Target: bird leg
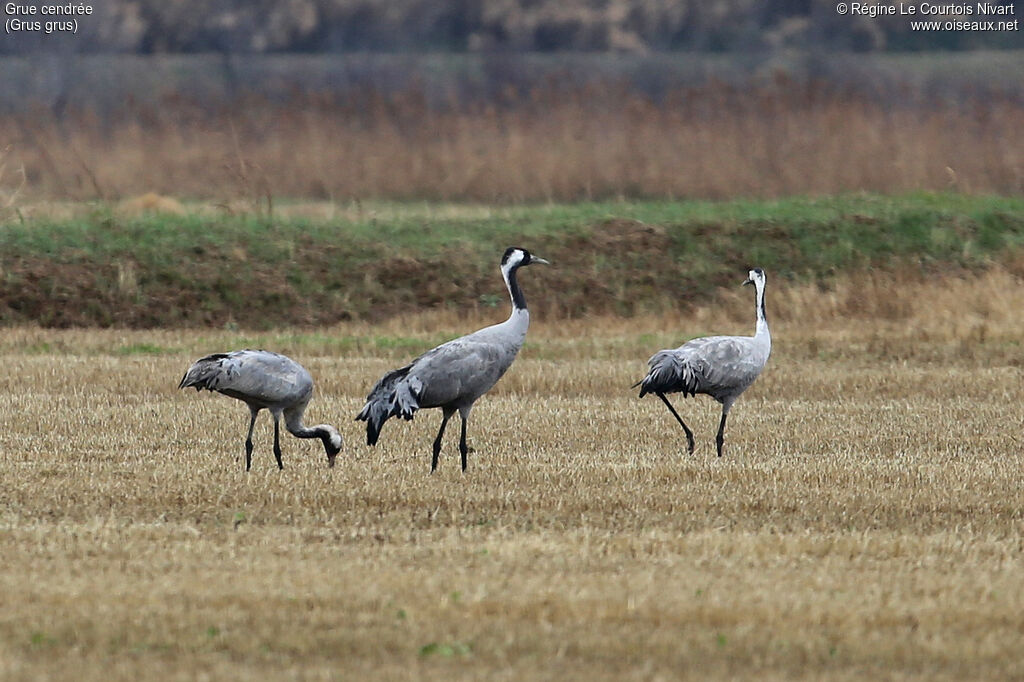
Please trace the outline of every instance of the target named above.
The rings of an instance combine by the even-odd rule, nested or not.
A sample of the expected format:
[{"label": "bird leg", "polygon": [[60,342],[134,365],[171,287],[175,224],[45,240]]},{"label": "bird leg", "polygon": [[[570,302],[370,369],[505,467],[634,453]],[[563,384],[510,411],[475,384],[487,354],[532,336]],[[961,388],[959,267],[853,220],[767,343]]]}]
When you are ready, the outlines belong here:
[{"label": "bird leg", "polygon": [[454,410],[443,409],[443,418],[436,438],[433,444],[433,454],[431,468],[432,473],[437,469],[442,442],[443,435],[448,421],[454,413]]},{"label": "bird leg", "polygon": [[723,410],[718,431],[716,437],[717,454],[721,458],[724,442],[724,432],[728,413],[724,410]]},{"label": "bird leg", "polygon": [[461,457],[461,463],[462,471],[465,472],[467,468],[468,461],[467,460],[468,447],[467,442],[467,425],[468,419],[466,415],[461,415],[461,433],[459,446]]},{"label": "bird leg", "polygon": [[279,469],[283,471],[282,453],[279,440],[280,429],[279,424],[279,416],[274,414],[274,443],[273,450]]},{"label": "bird leg", "polygon": [[664,394],[659,392],[657,395],[665,404],[682,427],[686,435],[688,444],[688,450],[691,455],[694,452],[695,444],[693,433],[687,426]]},{"label": "bird leg", "polygon": [[251,419],[245,444],[246,450],[246,471],[248,472],[251,467],[251,463],[253,447],[252,436],[256,419],[258,414],[258,410],[251,409]]}]

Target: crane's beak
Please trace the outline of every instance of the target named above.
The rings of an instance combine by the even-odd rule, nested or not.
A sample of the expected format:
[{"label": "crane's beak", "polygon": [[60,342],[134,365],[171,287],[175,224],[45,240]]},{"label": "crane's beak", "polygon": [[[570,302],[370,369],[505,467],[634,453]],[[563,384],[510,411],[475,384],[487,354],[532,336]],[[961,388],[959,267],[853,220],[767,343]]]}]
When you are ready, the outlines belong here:
[{"label": "crane's beak", "polygon": [[335,463],[336,455],[329,455],[327,456],[328,462],[328,467],[332,469],[335,465]]},{"label": "crane's beak", "polygon": [[754,284],[754,281],[748,277],[745,281],[742,282],[742,285],[750,285]]},{"label": "crane's beak", "polygon": [[530,265],[537,264],[541,264],[550,265],[549,261],[545,259],[535,256],[531,255],[529,263]]}]

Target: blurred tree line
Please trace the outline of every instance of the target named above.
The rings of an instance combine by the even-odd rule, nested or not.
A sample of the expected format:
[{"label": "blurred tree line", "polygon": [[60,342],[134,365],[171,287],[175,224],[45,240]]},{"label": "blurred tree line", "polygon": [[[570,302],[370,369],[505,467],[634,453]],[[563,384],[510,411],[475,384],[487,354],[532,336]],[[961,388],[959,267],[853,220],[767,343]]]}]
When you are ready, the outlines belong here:
[{"label": "blurred tree line", "polygon": [[94,3],[94,16],[80,18],[79,34],[57,38],[29,32],[0,40],[0,52],[12,54],[66,44],[76,52],[185,53],[347,52],[362,51],[401,52],[444,51],[464,52],[551,51],[643,52],[655,51],[750,52],[794,47],[858,52],[1024,46],[1020,32],[911,31],[908,17],[890,16],[837,15],[835,0],[106,0]]}]

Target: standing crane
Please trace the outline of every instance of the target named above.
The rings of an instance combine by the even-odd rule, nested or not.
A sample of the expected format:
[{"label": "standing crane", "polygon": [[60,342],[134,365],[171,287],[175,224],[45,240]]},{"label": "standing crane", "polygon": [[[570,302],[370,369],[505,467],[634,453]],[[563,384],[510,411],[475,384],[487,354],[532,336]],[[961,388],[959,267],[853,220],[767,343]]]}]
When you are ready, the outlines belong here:
[{"label": "standing crane", "polygon": [[524,266],[549,263],[522,248],[508,247],[502,258],[500,268],[512,302],[511,314],[507,320],[445,343],[423,354],[405,366],[386,373],[369,392],[365,405],[355,419],[367,422],[367,445],[376,445],[384,423],[394,415],[410,421],[418,409],[442,408],[442,420],[433,447],[431,472],[436,471],[444,432],[449,419],[458,411],[461,419],[460,453],[462,470],[467,469],[467,424],[474,403],[492,388],[512,364],[524,341],[529,324],[529,314],[525,298],[517,282],[517,271]]},{"label": "standing crane", "polygon": [[771,339],[764,304],[765,274],[761,268],[753,268],[749,273],[744,285],[754,284],[756,291],[756,331],[754,336],[717,336],[696,338],[675,349],[662,350],[653,355],[648,362],[650,368],[646,377],[632,387],[641,386],[640,398],[651,392],[659,397],[682,427],[687,437],[688,449],[692,455],[695,446],[693,432],[688,428],[666,396],[667,393],[681,392],[684,396],[709,395],[722,405],[722,414],[716,438],[717,454],[722,455],[726,420],[733,403],[760,375],[768,359],[771,348]]}]

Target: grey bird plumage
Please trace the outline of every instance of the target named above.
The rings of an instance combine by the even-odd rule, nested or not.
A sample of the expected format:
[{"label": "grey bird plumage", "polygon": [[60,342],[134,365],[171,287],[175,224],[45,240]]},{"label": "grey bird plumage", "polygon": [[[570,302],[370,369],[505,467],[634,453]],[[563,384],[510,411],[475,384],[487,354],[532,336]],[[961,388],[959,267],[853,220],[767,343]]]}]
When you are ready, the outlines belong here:
[{"label": "grey bird plumage", "polygon": [[458,411],[461,419],[460,449],[462,469],[466,470],[468,447],[466,441],[468,419],[474,403],[491,389],[512,364],[525,338],[529,324],[529,316],[524,295],[517,282],[517,271],[524,266],[549,263],[521,248],[511,247],[505,251],[501,263],[501,271],[512,301],[512,312],[507,320],[448,342],[426,352],[405,366],[386,373],[369,392],[366,403],[355,419],[367,422],[367,445],[375,445],[385,422],[393,416],[411,420],[418,409],[441,408],[443,415],[439,431],[433,445],[432,471],[436,470],[444,431],[449,419]]},{"label": "grey bird plumage", "polygon": [[262,350],[242,350],[233,352],[211,354],[196,361],[183,376],[178,388],[195,387],[197,391],[204,389],[221,393],[245,402],[250,409],[251,417],[246,442],[246,471],[250,470],[253,447],[252,435],[256,418],[260,410],[267,409],[274,419],[274,453],[279,468],[283,469],[279,423],[283,415],[287,431],[300,438],[318,438],[323,442],[329,466],[333,466],[343,442],[340,434],[334,427],[326,424],[308,427],[303,424],[303,415],[312,397],[314,388],[312,377],[306,369],[292,359],[280,354]]},{"label": "grey bird plumage", "polygon": [[648,360],[649,371],[646,377],[633,386],[641,386],[640,398],[651,392],[660,398],[683,428],[687,438],[689,453],[694,452],[694,435],[673,407],[666,394],[678,392],[685,396],[708,395],[722,404],[722,414],[716,439],[718,457],[722,455],[726,420],[733,403],[760,375],[770,355],[771,341],[765,310],[764,299],[765,275],[761,268],[753,268],[744,284],[754,284],[756,291],[756,330],[754,336],[714,336],[694,339],[677,348],[659,351]]}]

